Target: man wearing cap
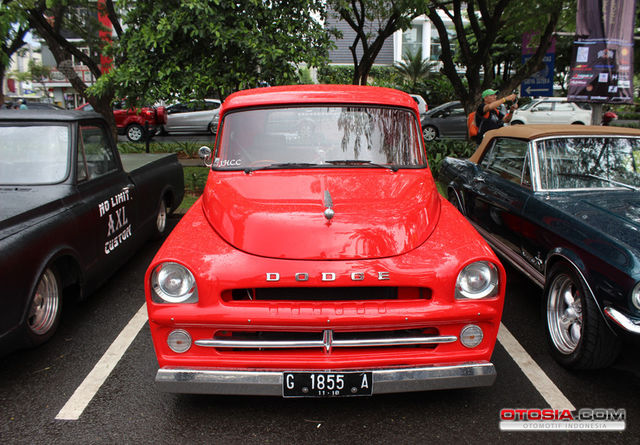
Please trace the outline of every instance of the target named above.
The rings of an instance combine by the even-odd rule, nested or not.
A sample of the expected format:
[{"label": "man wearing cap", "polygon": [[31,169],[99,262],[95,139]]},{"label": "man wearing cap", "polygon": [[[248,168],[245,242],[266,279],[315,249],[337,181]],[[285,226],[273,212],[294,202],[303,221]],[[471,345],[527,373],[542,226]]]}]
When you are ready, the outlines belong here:
[{"label": "man wearing cap", "polygon": [[[512,118],[514,109],[517,109],[516,97],[515,93],[497,100],[497,91],[492,89],[485,89],[482,94],[483,101],[479,106],[476,112],[475,118],[478,129],[477,141],[480,143],[485,132],[502,127],[506,123],[510,122]],[[504,103],[508,101],[513,102],[508,113],[505,114]]]}]

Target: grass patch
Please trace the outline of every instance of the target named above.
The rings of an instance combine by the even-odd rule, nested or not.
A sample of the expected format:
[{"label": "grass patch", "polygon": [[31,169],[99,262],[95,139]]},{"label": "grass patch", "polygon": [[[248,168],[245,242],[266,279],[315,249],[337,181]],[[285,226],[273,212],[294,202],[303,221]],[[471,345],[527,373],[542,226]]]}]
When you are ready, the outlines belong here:
[{"label": "grass patch", "polygon": [[202,166],[184,166],[183,168],[185,189],[185,194],[181,204],[176,211],[178,213],[184,213],[191,207],[204,191],[209,171],[209,168]]}]

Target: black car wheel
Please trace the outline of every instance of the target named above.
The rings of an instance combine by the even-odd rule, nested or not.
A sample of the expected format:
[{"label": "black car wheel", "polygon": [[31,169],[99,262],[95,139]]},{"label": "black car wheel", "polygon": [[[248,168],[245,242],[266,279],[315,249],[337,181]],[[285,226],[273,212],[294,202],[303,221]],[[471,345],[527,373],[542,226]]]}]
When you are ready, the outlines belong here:
[{"label": "black car wheel", "polygon": [[210,134],[215,135],[217,131],[217,127],[212,121],[208,126],[208,130]]},{"label": "black car wheel", "polygon": [[137,124],[132,124],[127,127],[126,131],[126,135],[128,139],[132,142],[138,142],[142,140],[144,136],[144,129],[141,125]]},{"label": "black car wheel", "polygon": [[615,361],[620,349],[620,341],[605,323],[581,276],[571,267],[563,263],[559,263],[552,267],[547,279],[545,289],[545,323],[547,340],[555,359],[565,367],[573,369],[595,369],[607,367]]},{"label": "black car wheel", "polygon": [[521,121],[517,120],[516,121],[512,121],[511,124],[512,125],[521,125],[525,124]]},{"label": "black car wheel", "polygon": [[438,136],[438,131],[435,126],[428,125],[423,128],[423,137],[425,141],[431,141],[435,140]]},{"label": "black car wheel", "polygon": [[60,281],[58,274],[52,267],[47,267],[39,278],[36,288],[31,298],[29,309],[26,320],[26,331],[27,341],[31,347],[42,343],[49,339],[57,329],[60,319],[62,308],[62,297]]}]

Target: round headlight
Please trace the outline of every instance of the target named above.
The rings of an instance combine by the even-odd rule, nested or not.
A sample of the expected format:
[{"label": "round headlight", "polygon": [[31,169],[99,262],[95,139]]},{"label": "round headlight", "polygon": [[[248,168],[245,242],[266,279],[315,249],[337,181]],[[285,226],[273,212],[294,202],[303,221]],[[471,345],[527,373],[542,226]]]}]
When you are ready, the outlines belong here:
[{"label": "round headlight", "polygon": [[460,340],[463,345],[468,348],[474,348],[478,346],[482,342],[483,338],[483,331],[479,326],[475,325],[466,325],[461,331]]},{"label": "round headlight", "polygon": [[632,292],[632,299],[631,297],[632,303],[636,309],[640,310],[640,283],[638,283],[635,287]]},{"label": "round headlight", "polygon": [[183,353],[189,350],[191,346],[192,342],[191,337],[187,331],[179,329],[181,330],[175,330],[170,333],[167,339],[167,343],[169,348],[173,351],[177,353]]},{"label": "round headlight", "polygon": [[498,290],[498,271],[496,266],[490,262],[482,261],[469,264],[459,273],[456,284],[456,298],[461,299],[479,299],[494,296]]},{"label": "round headlight", "polygon": [[195,279],[192,273],[185,267],[177,263],[169,262],[161,264],[154,269],[151,280],[151,283],[154,293],[159,299],[154,298],[154,301],[162,302],[175,303],[193,302],[197,301],[197,291]]}]

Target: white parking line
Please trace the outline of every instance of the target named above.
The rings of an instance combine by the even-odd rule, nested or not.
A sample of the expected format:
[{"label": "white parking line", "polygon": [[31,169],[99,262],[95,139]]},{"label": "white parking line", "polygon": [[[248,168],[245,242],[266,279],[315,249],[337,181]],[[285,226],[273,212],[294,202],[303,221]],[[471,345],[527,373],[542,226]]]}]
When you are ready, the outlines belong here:
[{"label": "white parking line", "polygon": [[532,358],[509,331],[504,324],[501,323],[498,335],[498,340],[514,360],[539,393],[543,396],[552,409],[562,410],[567,409],[573,411],[576,409],[571,403]]},{"label": "white parking line", "polygon": [[78,420],[85,409],[119,361],[146,322],[148,317],[145,302],[142,306],[121,332],[64,406],[56,416],[56,420]]}]

